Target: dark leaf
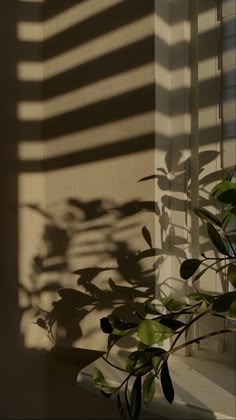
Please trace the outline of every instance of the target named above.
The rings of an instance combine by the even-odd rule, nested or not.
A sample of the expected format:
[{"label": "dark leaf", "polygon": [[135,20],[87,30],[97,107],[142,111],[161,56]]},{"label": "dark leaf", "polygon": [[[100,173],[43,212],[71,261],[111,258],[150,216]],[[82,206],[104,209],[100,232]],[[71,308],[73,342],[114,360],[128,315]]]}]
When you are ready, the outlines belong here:
[{"label": "dark leaf", "polygon": [[166,327],[170,328],[175,331],[182,327],[184,327],[186,324],[178,320],[172,319],[174,318],[163,317],[163,318],[158,321],[163,325],[168,326]]},{"label": "dark leaf", "polygon": [[215,198],[224,203],[228,204],[232,204],[236,202],[236,191],[235,184],[228,180],[225,180],[216,185],[211,192],[211,195]]},{"label": "dark leaf", "polygon": [[230,306],[236,298],[236,292],[230,292],[219,296],[220,297],[216,298],[215,302],[214,302],[212,307],[213,311],[220,312],[225,312],[229,310]]},{"label": "dark leaf", "polygon": [[130,373],[134,372],[133,373],[134,376],[140,376],[144,375],[152,369],[152,364],[151,357],[149,357],[148,353],[144,353],[144,351],[135,351],[130,354],[127,360],[126,366],[126,370]]},{"label": "dark leaf", "polygon": [[134,322],[129,322],[122,320],[115,315],[114,314],[113,324],[114,322],[114,327],[118,329],[119,330],[126,330],[130,329],[135,328],[138,324]]},{"label": "dark leaf", "polygon": [[142,229],[142,233],[145,240],[151,249],[153,248],[152,243],[152,241],[150,233],[146,226],[145,225]]},{"label": "dark leaf", "polygon": [[104,317],[100,319],[100,326],[103,332],[107,334],[111,334],[113,330],[113,328],[108,319],[109,318]]},{"label": "dark leaf", "polygon": [[195,214],[202,219],[209,221],[215,224],[220,227],[222,227],[222,223],[220,219],[216,216],[206,209],[202,208],[197,208],[195,209],[194,210]]},{"label": "dark leaf", "polygon": [[141,408],[141,396],[142,380],[141,376],[137,376],[135,380],[134,384],[132,388],[131,394],[130,405],[131,416],[131,420],[137,420],[139,416]]},{"label": "dark leaf", "polygon": [[236,318],[236,298],[231,304],[229,309],[229,313],[228,317],[231,319],[235,320]]},{"label": "dark leaf", "polygon": [[166,399],[170,404],[173,402],[174,398],[174,391],[171,379],[169,372],[167,361],[164,361],[162,366],[160,378],[161,380],[161,382],[163,393]]},{"label": "dark leaf", "polygon": [[236,287],[236,265],[234,263],[230,263],[229,267],[228,268],[227,274],[227,278],[233,286],[235,289]]},{"label": "dark leaf", "polygon": [[138,182],[141,182],[153,179],[158,179],[159,178],[158,175],[150,175],[145,177],[144,177],[138,180]]},{"label": "dark leaf", "polygon": [[213,225],[209,223],[207,223],[207,231],[210,239],[212,243],[218,251],[224,255],[229,255],[229,254],[224,243],[221,238],[221,237]]},{"label": "dark leaf", "polygon": [[125,391],[125,401],[127,410],[130,418],[131,418],[131,410],[129,398],[128,391],[128,381],[126,382]]},{"label": "dark leaf", "polygon": [[144,404],[148,406],[151,402],[155,394],[155,376],[150,372],[146,377],[143,383],[142,392]]},{"label": "dark leaf", "polygon": [[43,329],[47,329],[47,325],[44,319],[42,318],[38,318],[36,321],[36,323],[39,327]]},{"label": "dark leaf", "polygon": [[186,280],[188,279],[196,272],[200,265],[201,265],[202,261],[198,259],[187,259],[181,264],[180,271],[180,277]]},{"label": "dark leaf", "polygon": [[122,418],[123,417],[125,420],[125,413],[124,408],[121,401],[120,395],[118,392],[117,397],[117,405],[119,412]]}]

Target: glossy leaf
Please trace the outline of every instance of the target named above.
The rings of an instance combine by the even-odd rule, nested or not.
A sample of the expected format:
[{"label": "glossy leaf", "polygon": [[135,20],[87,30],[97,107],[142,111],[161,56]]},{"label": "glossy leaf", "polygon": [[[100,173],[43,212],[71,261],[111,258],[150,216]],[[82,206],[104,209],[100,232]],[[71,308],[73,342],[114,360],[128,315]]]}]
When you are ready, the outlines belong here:
[{"label": "glossy leaf", "polygon": [[225,211],[222,217],[222,228],[225,229],[226,229],[227,226],[234,221],[235,221],[236,217],[236,208],[234,207],[229,210]]},{"label": "glossy leaf", "polygon": [[186,324],[181,321],[173,319],[174,318],[164,317],[159,320],[159,321],[161,324],[166,326],[170,328],[175,331],[182,327],[184,327]]},{"label": "glossy leaf", "polygon": [[198,259],[187,259],[181,264],[180,271],[180,277],[186,280],[188,279],[196,272],[200,265],[201,265],[202,261]]},{"label": "glossy leaf", "polygon": [[137,323],[124,321],[117,317],[115,315],[113,320],[114,324],[114,327],[118,329],[119,330],[126,330],[134,328],[138,325]]},{"label": "glossy leaf", "polygon": [[219,252],[224,255],[229,255],[229,254],[224,243],[221,238],[221,237],[217,231],[214,226],[209,223],[207,223],[207,231],[210,239],[212,243],[218,251]]},{"label": "glossy leaf", "polygon": [[135,372],[132,374],[135,376],[141,376],[145,374],[151,370],[152,368],[152,364],[151,357],[148,357],[148,354],[142,351],[135,351],[129,355],[126,365],[126,370],[131,373],[131,372]]},{"label": "glossy leaf", "polygon": [[231,262],[228,268],[227,274],[227,278],[233,286],[235,289],[236,287],[236,265],[232,263]]},{"label": "glossy leaf", "polygon": [[141,341],[145,344],[151,345],[156,344],[172,336],[175,332],[171,329],[163,325],[157,320],[144,320],[139,324],[138,329],[138,336]]},{"label": "glossy leaf", "polygon": [[145,240],[151,249],[152,247],[153,249],[151,235],[149,231],[145,225],[142,229],[142,234]]},{"label": "glossy leaf", "polygon": [[171,297],[166,297],[168,298],[163,298],[162,301],[163,305],[171,312],[181,311],[182,310],[188,307],[189,305],[184,302]]},{"label": "glossy leaf", "polygon": [[103,332],[107,334],[111,334],[113,330],[113,328],[108,319],[109,318],[104,317],[100,319],[100,326]]},{"label": "glossy leaf", "polygon": [[235,184],[228,180],[225,180],[216,185],[211,192],[211,194],[213,197],[226,204],[232,204],[236,202],[236,191]]},{"label": "glossy leaf", "polygon": [[236,292],[230,292],[219,296],[220,297],[216,298],[215,302],[214,302],[212,307],[213,311],[220,312],[226,312],[229,310],[230,306],[236,298]]},{"label": "glossy leaf", "polygon": [[141,398],[142,384],[142,380],[141,376],[137,376],[133,385],[131,393],[130,404],[131,420],[137,420],[139,416],[141,409]]},{"label": "glossy leaf", "polygon": [[222,223],[220,219],[209,211],[209,210],[202,208],[198,208],[194,209],[195,214],[200,218],[209,222],[211,222],[215,224],[220,227],[222,226]]},{"label": "glossy leaf", "polygon": [[144,404],[148,406],[151,402],[152,401],[155,394],[155,388],[156,390],[155,381],[155,376],[150,372],[145,378],[144,382],[143,383],[142,392]]},{"label": "glossy leaf", "polygon": [[173,402],[174,398],[174,391],[171,379],[169,372],[167,361],[164,361],[163,364],[161,371],[161,375],[160,376],[163,393],[166,399],[170,404]]}]

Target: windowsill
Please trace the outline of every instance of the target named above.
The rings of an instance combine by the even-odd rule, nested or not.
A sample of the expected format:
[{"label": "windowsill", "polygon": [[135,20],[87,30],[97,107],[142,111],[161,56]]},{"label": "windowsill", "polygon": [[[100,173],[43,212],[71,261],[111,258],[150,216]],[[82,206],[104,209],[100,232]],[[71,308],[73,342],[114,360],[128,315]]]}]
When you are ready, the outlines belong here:
[{"label": "windowsill", "polygon": [[[169,419],[200,419],[235,420],[236,416],[235,391],[236,387],[236,378],[235,369],[231,366],[227,366],[214,362],[206,360],[199,360],[194,357],[173,356],[169,363],[169,366],[175,392],[175,401],[170,405],[164,398],[161,389],[157,390],[152,403],[146,410]],[[78,376],[78,382],[80,386],[92,392],[101,393],[93,385],[91,377],[92,371],[95,366],[102,371],[111,386],[117,386],[125,378],[125,373],[111,367],[101,358],[81,370]],[[111,355],[109,360],[115,364],[120,366],[124,366],[124,357],[116,355]],[[198,363],[200,368],[198,369]]]}]

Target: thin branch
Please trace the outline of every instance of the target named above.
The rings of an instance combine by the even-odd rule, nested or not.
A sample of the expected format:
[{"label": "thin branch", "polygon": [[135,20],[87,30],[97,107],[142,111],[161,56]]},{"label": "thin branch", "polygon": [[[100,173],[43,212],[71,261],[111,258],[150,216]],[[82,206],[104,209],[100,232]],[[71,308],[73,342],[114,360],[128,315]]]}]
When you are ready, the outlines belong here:
[{"label": "thin branch", "polygon": [[198,337],[187,342],[167,352],[168,354],[168,356],[185,347],[192,344],[216,335],[231,332],[236,332],[236,328],[226,328],[228,329],[223,329],[215,331],[211,333]]}]

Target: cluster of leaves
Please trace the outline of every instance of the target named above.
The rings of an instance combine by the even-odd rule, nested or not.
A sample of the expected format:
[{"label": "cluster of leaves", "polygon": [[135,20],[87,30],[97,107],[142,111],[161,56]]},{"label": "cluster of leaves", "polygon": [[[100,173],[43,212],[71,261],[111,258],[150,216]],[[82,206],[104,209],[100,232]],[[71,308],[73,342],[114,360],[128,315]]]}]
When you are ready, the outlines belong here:
[{"label": "cluster of leaves", "polygon": [[[215,252],[214,257],[202,254],[200,259],[187,259],[181,264],[180,275],[183,280],[192,279],[192,285],[195,291],[188,296],[188,302],[177,300],[171,297],[161,300],[162,307],[166,311],[160,312],[151,300],[145,300],[142,313],[136,311],[135,302],[131,299],[132,307],[138,318],[138,322],[132,323],[127,320],[112,318],[101,318],[101,330],[108,335],[108,350],[104,360],[115,368],[123,371],[126,375],[122,383],[116,387],[110,387],[102,372],[95,367],[93,373],[93,381],[96,387],[108,398],[115,397],[121,416],[125,419],[137,420],[141,410],[142,402],[146,405],[150,404],[155,394],[157,382],[160,382],[165,399],[171,404],[174,399],[174,390],[168,366],[168,359],[172,354],[185,347],[214,335],[231,332],[236,332],[236,328],[224,328],[187,341],[187,335],[192,325],[207,314],[229,319],[236,319],[236,290],[229,291],[215,295],[203,293],[196,287],[197,282],[208,270],[216,268],[216,272],[226,272],[226,283],[236,289],[236,253],[235,249],[236,197],[236,185],[232,181],[233,171],[228,177],[218,184],[211,192],[211,196],[220,202],[224,209],[222,216],[217,216],[205,208],[195,209],[195,214],[205,223],[207,234]],[[136,351],[130,353],[127,359],[125,368],[112,364],[109,360],[109,353],[113,345],[129,334],[136,334],[138,341],[138,346]],[[143,234],[150,248],[152,248],[151,234],[143,227]],[[172,336],[172,342],[168,350],[158,346],[164,341]],[[179,344],[179,338],[185,337],[184,343]]]}]

